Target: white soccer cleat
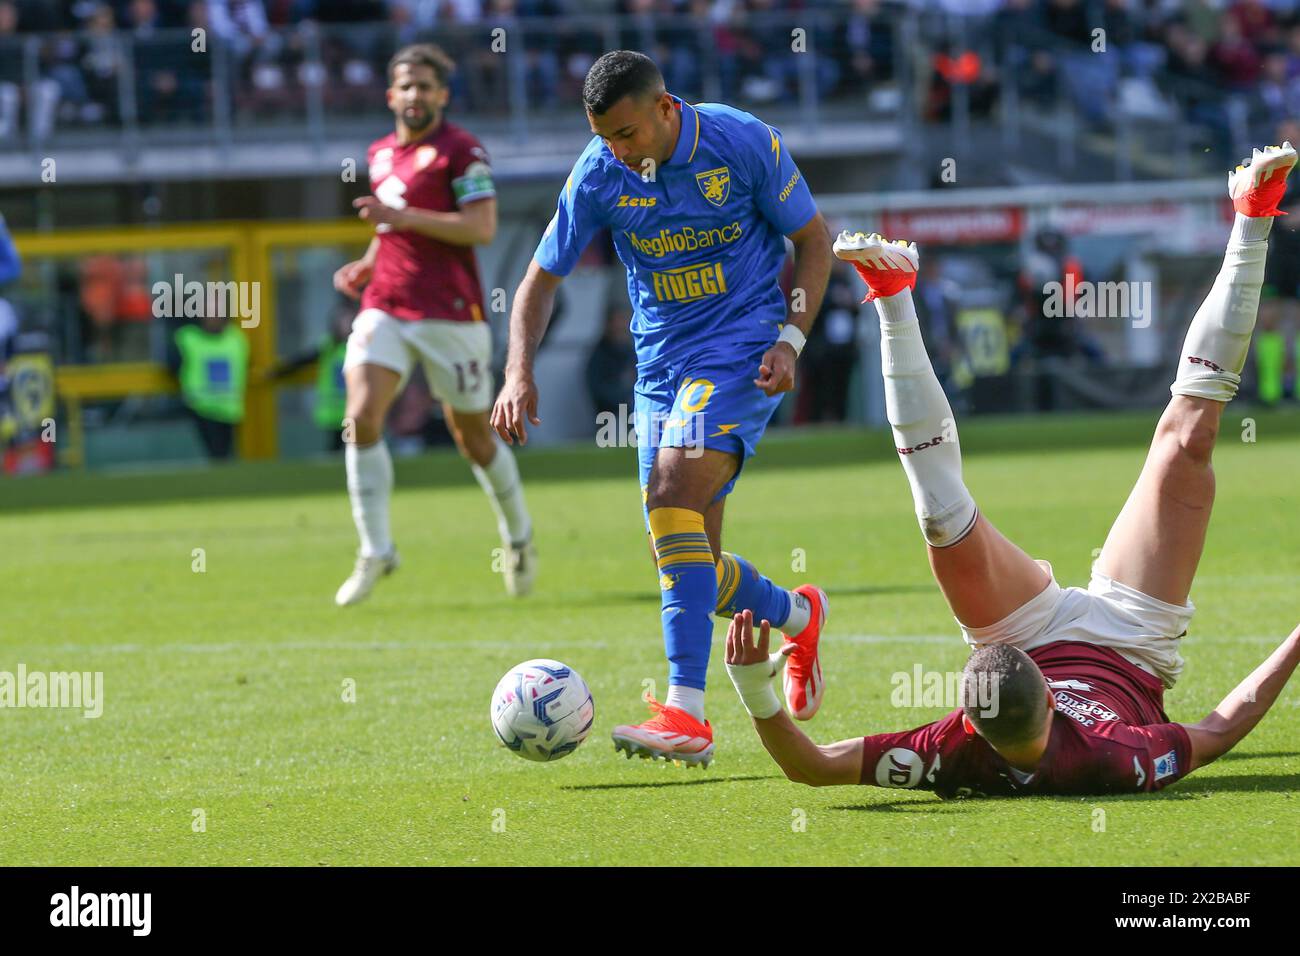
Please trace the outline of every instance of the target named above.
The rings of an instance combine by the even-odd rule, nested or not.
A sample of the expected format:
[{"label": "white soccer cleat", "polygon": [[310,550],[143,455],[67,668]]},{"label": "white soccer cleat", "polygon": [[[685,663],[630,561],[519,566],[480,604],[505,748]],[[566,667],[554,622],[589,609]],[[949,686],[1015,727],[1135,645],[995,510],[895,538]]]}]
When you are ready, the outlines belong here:
[{"label": "white soccer cleat", "polygon": [[1276,216],[1280,214],[1278,206],[1285,192],[1287,177],[1297,162],[1297,152],[1288,141],[1281,146],[1271,146],[1264,149],[1254,149],[1250,158],[1245,160],[1228,175],[1228,190],[1236,211],[1248,217]]},{"label": "white soccer cleat", "polygon": [[519,547],[511,546],[506,549],[506,561],[503,570],[504,583],[508,595],[516,598],[527,597],[532,591],[537,571],[538,558],[536,550],[531,541]]},{"label": "white soccer cleat", "polygon": [[341,607],[358,603],[363,600],[370,594],[379,578],[388,575],[398,568],[400,563],[395,548],[389,556],[358,557],[352,573],[339,588],[335,596],[335,604]]},{"label": "white soccer cleat", "polygon": [[837,257],[853,264],[859,275],[871,289],[864,302],[880,297],[888,297],[914,287],[919,269],[919,254],[915,243],[887,240],[878,234],[851,233],[845,230],[835,240],[833,250]]}]

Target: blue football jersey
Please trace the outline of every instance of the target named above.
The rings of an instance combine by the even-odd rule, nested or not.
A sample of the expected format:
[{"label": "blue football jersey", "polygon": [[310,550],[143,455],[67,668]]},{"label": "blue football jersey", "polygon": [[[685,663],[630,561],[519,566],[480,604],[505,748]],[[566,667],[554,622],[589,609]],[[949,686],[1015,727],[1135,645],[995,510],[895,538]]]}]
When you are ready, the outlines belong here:
[{"label": "blue football jersey", "polygon": [[641,372],[652,371],[705,348],[747,352],[775,340],[786,317],[786,302],[777,281],[785,254],[784,237],[806,225],[818,211],[804,179],[783,144],[780,132],[748,113],[719,103],[687,104],[673,96],[681,115],[681,130],[674,152],[649,181],[617,160],[598,136],[593,138],[576,163],[560,195],[558,208],[533,255],[539,266],[554,275],[567,276],[596,231],[607,227],[627,274],[629,298],[633,308],[632,331]]}]

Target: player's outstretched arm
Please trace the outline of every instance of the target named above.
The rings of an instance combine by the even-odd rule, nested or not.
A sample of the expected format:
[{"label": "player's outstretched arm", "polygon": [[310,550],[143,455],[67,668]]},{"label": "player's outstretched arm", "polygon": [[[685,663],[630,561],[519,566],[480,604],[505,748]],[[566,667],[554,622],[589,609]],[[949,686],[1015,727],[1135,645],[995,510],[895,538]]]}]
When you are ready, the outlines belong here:
[{"label": "player's outstretched arm", "polygon": [[798,729],[783,708],[770,683],[794,645],[788,644],[775,654],[770,654],[770,623],[762,620],[758,642],[754,639],[752,611],[746,610],[734,616],[728,631],[725,657],[728,672],[766,749],[790,780],[814,786],[855,785],[860,781],[863,741],[861,737],[821,746],[817,745]]},{"label": "player's outstretched arm", "polygon": [[1300,627],[1297,627],[1270,656],[1208,715],[1198,723],[1185,726],[1191,740],[1191,770],[1205,766],[1229,751],[1255,727],[1273,704],[1300,661]]},{"label": "player's outstretched arm", "polygon": [[505,442],[512,443],[515,436],[524,445],[527,440],[526,422],[535,426],[541,423],[537,413],[539,395],[532,375],[535,356],[552,314],[555,294],[563,278],[545,271],[535,260],[530,262],[527,273],[515,292],[509,326],[509,341],[504,383],[491,414],[491,424]]}]

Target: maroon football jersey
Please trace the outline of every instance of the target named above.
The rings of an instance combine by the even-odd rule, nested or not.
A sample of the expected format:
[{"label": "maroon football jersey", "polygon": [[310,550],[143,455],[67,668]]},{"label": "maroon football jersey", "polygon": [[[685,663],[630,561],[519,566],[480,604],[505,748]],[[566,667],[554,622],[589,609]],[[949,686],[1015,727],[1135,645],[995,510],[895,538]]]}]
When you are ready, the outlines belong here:
[{"label": "maroon football jersey", "polygon": [[[456,321],[479,321],[483,319],[483,299],[474,247],[446,243],[411,230],[397,230],[381,225],[376,230],[380,245],[371,279],[363,293],[361,308],[376,308],[403,320],[438,319]],[[473,135],[444,119],[436,129],[417,141],[399,146],[395,132],[373,143],[368,150],[369,175],[373,195],[387,206],[449,212],[463,205],[496,195],[486,152]]]},{"label": "maroon football jersey", "polygon": [[1049,745],[1034,774],[1024,774],[1009,766],[981,736],[966,732],[960,708],[937,721],[909,731],[865,737],[861,784],[932,790],[943,796],[1035,794],[1093,794],[1160,790],[1189,772],[1190,738],[1182,725],[1169,722],[1163,708],[1162,682],[1108,648],[1082,642],[1060,641],[1027,652],[1045,675],[1055,695],[1055,712]]}]

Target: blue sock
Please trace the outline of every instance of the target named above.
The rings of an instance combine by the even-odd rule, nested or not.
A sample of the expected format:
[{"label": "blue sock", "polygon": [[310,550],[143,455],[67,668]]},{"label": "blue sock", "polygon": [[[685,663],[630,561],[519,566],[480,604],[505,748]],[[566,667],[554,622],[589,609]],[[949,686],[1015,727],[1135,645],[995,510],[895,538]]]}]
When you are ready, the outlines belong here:
[{"label": "blue sock", "polygon": [[713,623],[711,615],[717,601],[717,579],[713,556],[705,531],[702,513],[680,508],[657,508],[650,511],[648,516],[660,574],[662,620],[665,648],[670,664],[669,684],[704,689],[712,639]]},{"label": "blue sock", "polygon": [[780,630],[790,617],[791,601],[789,593],[759,573],[745,558],[723,551],[716,567],[717,587],[716,614],[729,618],[746,609],[750,610],[756,623],[766,618],[774,629]]}]

